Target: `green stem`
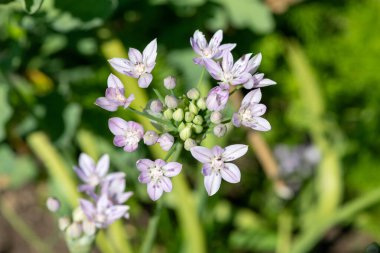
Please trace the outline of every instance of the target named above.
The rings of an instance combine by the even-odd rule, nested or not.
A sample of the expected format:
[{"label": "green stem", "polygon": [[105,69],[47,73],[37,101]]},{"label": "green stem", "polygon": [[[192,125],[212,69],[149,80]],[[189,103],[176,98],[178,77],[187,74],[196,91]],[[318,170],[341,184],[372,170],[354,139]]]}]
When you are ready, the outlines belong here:
[{"label": "green stem", "polygon": [[202,82],[205,71],[205,68],[203,68],[199,79],[196,87],[199,89],[199,87]]},{"label": "green stem", "polygon": [[168,130],[175,131],[177,130],[172,124],[171,122],[158,118],[149,114],[145,112],[142,112],[130,107],[128,107],[128,111],[129,110],[135,113],[143,116],[151,120],[155,121],[164,125],[169,128],[168,129]]},{"label": "green stem", "polygon": [[286,210],[285,210],[280,213],[280,214],[278,218],[278,238],[277,242],[276,253],[289,253],[290,251],[291,242],[292,228],[292,217],[290,213]]},{"label": "green stem", "polygon": [[[156,210],[154,216],[150,219],[145,239],[144,239],[140,252],[143,253],[150,253],[152,249],[157,232],[158,228],[159,221],[162,211],[163,200],[159,200],[157,203]],[[173,153],[171,161],[176,161],[179,157],[182,150],[182,144],[178,143],[175,143],[173,147],[174,153]],[[169,160],[167,159],[170,158],[170,151],[165,159],[165,160]]]},{"label": "green stem", "polygon": [[229,95],[230,96],[236,92],[237,91],[241,89],[242,87],[243,89],[243,86],[239,86],[237,87],[230,92]]},{"label": "green stem", "polygon": [[380,188],[368,193],[363,196],[356,198],[358,199],[353,200],[346,204],[341,208],[336,211],[334,215],[328,218],[321,222],[319,222],[309,229],[302,234],[295,243],[293,249],[289,252],[296,253],[301,253],[310,252],[311,248],[315,245],[330,228],[340,223],[344,222],[348,220],[357,213],[361,211],[370,206],[380,202]]},{"label": "green stem", "polygon": [[47,253],[51,253],[53,252],[48,245],[43,242],[33,231],[17,214],[8,204],[3,201],[1,201],[0,206],[0,211],[1,213],[7,221],[20,236],[29,244],[37,251],[35,252]]}]

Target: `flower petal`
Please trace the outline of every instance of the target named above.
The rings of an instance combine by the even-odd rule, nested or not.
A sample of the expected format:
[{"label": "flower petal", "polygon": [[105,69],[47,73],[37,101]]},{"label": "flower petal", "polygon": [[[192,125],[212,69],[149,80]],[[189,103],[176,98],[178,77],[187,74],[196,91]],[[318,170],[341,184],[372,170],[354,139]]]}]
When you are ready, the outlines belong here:
[{"label": "flower petal", "polygon": [[262,96],[261,91],[260,89],[254,89],[247,94],[242,101],[241,105],[244,106],[245,106],[252,103],[259,103],[261,99]]},{"label": "flower petal", "polygon": [[110,131],[115,135],[124,135],[125,131],[125,130],[127,127],[127,122],[124,120],[118,117],[114,117],[110,119],[109,118],[108,124]]},{"label": "flower petal", "polygon": [[167,177],[163,176],[161,179],[161,185],[163,189],[163,191],[167,192],[171,192],[172,188],[172,184],[171,180]]},{"label": "flower petal", "polygon": [[183,165],[177,162],[170,162],[168,163],[161,168],[164,170],[164,175],[167,177],[172,177],[177,175],[181,172],[182,166]]},{"label": "flower petal", "polygon": [[121,81],[118,77],[113,74],[110,74],[108,77],[107,82],[107,86],[110,88],[124,89],[124,87]]},{"label": "flower petal", "polygon": [[96,171],[98,176],[103,177],[107,172],[109,168],[110,160],[108,155],[106,154],[99,159],[99,160],[96,166]]},{"label": "flower petal", "polygon": [[85,199],[80,199],[80,206],[83,212],[89,220],[92,220],[93,217],[96,212],[94,205],[89,201]]},{"label": "flower petal", "polygon": [[143,58],[145,64],[150,65],[154,63],[156,59],[157,53],[157,40],[155,39],[149,43],[143,51]]},{"label": "flower petal", "polygon": [[95,169],[95,163],[93,159],[88,155],[84,153],[81,153],[79,157],[79,165],[83,172],[88,176],[93,174]]},{"label": "flower petal", "polygon": [[213,36],[210,41],[209,43],[209,47],[212,48],[220,47],[219,46],[223,38],[223,32],[222,30],[218,30]]},{"label": "flower petal", "polygon": [[220,188],[221,180],[221,176],[219,173],[215,172],[214,172],[209,175],[210,176],[205,176],[204,180],[204,184],[208,194],[210,196],[214,195],[219,189]]},{"label": "flower petal", "polygon": [[221,173],[222,178],[226,181],[230,183],[236,183],[240,182],[241,176],[240,170],[239,169],[235,164],[229,163],[225,163],[225,167],[220,171]]},{"label": "flower petal", "polygon": [[195,146],[190,149],[190,151],[193,157],[199,161],[199,162],[204,163],[210,163],[213,156],[212,151],[207,148],[200,146]]},{"label": "flower petal", "polygon": [[150,84],[153,78],[152,74],[149,73],[145,73],[141,75],[138,80],[138,84],[140,88],[147,88]]},{"label": "flower petal", "polygon": [[129,152],[134,152],[138,147],[138,143],[128,143],[124,146],[123,150],[124,148],[124,151]]},{"label": "flower petal", "polygon": [[143,61],[142,55],[139,50],[138,50],[134,48],[129,48],[128,55],[129,59],[135,64],[140,63]]},{"label": "flower petal", "polygon": [[156,182],[151,181],[147,186],[147,191],[150,198],[154,201],[155,201],[161,197],[163,193],[163,187],[162,189],[161,185],[154,183]]},{"label": "flower petal", "polygon": [[104,109],[108,111],[112,111],[112,112],[117,110],[118,106],[118,105],[104,97],[101,97],[96,99],[95,104]]},{"label": "flower petal", "polygon": [[149,168],[155,165],[155,164],[152,160],[148,159],[140,159],[136,162],[136,166],[138,170],[142,172],[147,171],[148,171]]},{"label": "flower petal", "polygon": [[130,71],[131,73],[131,68],[130,63],[127,59],[119,58],[113,58],[109,60],[108,61],[114,69],[123,74],[127,74],[127,76]]},{"label": "flower petal", "polygon": [[217,80],[221,80],[222,72],[223,72],[221,66],[220,68],[219,64],[214,61],[215,60],[205,58],[204,60],[203,58],[203,62],[206,69],[213,78]]},{"label": "flower petal", "polygon": [[138,178],[139,182],[142,183],[146,184],[150,182],[151,181],[151,177],[148,171],[145,171],[141,172]]},{"label": "flower petal", "polygon": [[223,160],[226,161],[231,161],[236,159],[242,156],[247,153],[248,149],[248,147],[247,145],[239,144],[234,144],[236,145],[232,145],[225,147],[225,150],[223,154]]},{"label": "flower petal", "polygon": [[255,117],[255,122],[248,122],[246,126],[258,131],[269,131],[271,128],[271,126],[269,122],[265,119],[261,117]]},{"label": "flower petal", "polygon": [[113,144],[118,147],[124,147],[127,143],[127,138],[123,135],[118,135],[116,136],[115,136],[113,140]]}]

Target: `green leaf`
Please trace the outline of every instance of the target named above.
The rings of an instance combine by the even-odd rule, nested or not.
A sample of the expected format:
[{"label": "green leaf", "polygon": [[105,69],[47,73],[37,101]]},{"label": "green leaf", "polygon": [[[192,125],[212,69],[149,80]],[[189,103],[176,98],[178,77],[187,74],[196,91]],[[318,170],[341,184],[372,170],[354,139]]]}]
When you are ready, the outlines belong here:
[{"label": "green leaf", "polygon": [[216,0],[216,2],[220,3],[225,9],[228,15],[231,20],[232,24],[238,28],[248,28],[257,33],[264,34],[273,31],[274,27],[274,20],[272,15],[269,9],[265,4],[258,0],[241,0],[237,1],[225,0]]},{"label": "green leaf", "polygon": [[36,13],[41,7],[44,1],[45,0],[24,0],[25,11],[31,15]]},{"label": "green leaf", "polygon": [[9,87],[5,84],[4,83],[0,83],[0,112],[1,110],[0,117],[0,141],[2,141],[5,137],[5,126],[7,122],[11,116],[13,111],[11,107],[8,103],[7,99],[8,95],[8,91]]}]

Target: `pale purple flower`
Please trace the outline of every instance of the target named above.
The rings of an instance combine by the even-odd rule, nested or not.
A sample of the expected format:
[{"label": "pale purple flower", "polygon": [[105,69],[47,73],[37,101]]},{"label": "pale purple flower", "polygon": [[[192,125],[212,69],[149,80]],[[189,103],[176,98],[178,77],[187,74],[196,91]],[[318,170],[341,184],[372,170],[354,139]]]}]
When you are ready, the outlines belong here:
[{"label": "pale purple flower", "polygon": [[150,110],[154,113],[160,113],[162,111],[163,107],[163,105],[161,101],[159,100],[153,100],[150,105]]},{"label": "pale purple flower", "polygon": [[122,83],[119,78],[112,74],[110,74],[107,81],[108,88],[107,88],[105,93],[105,97],[101,97],[97,99],[96,100],[95,104],[106,110],[111,111],[116,111],[119,106],[121,106],[125,109],[129,107],[130,103],[135,99],[134,95],[132,94],[127,98],[125,97],[124,92],[124,87]]},{"label": "pale purple flower", "polygon": [[220,111],[224,109],[227,103],[229,97],[229,93],[228,89],[225,89],[219,86],[217,86],[213,88],[209,91],[206,101],[206,104],[207,108],[211,111]]},{"label": "pale purple flower", "polygon": [[168,151],[173,146],[174,142],[174,138],[171,134],[167,133],[164,133],[158,138],[157,143],[159,143],[161,147],[164,151]]},{"label": "pale purple flower", "polygon": [[99,185],[106,176],[107,171],[108,172],[110,160],[108,155],[106,154],[101,157],[97,163],[88,155],[82,152],[79,157],[79,166],[74,166],[74,170],[78,176],[85,184],[79,186],[79,190],[89,193],[93,191],[97,185]]},{"label": "pale purple flower", "polygon": [[176,79],[174,77],[170,76],[169,76],[165,78],[164,81],[164,85],[166,89],[171,90],[175,88],[176,86]]},{"label": "pale purple flower", "polygon": [[247,89],[258,88],[276,84],[276,82],[272,80],[265,78],[264,79],[264,74],[260,73],[256,73],[257,70],[260,65],[262,58],[261,52],[250,59],[248,62],[246,70],[248,72],[252,75],[250,79],[243,86]]},{"label": "pale purple flower", "polygon": [[248,150],[248,145],[236,144],[222,148],[219,146],[214,146],[211,150],[207,148],[201,146],[197,146],[190,149],[190,151],[193,157],[203,164],[202,173],[205,177],[204,178],[204,184],[206,189],[209,196],[213,195],[219,190],[222,178],[226,181],[230,183],[236,183],[240,182],[241,174],[239,168],[234,164],[229,162],[234,160],[246,154]]},{"label": "pale purple flower", "polygon": [[169,193],[172,189],[172,181],[168,178],[175,176],[179,174],[182,168],[182,164],[176,162],[172,162],[166,163],[164,160],[158,159],[154,161],[147,159],[141,159],[137,161],[136,166],[140,173],[138,180],[142,183],[147,184],[147,191],[150,198],[155,201],[161,197],[164,191]]},{"label": "pale purple flower", "polygon": [[134,78],[138,78],[138,83],[139,87],[143,88],[147,88],[150,84],[153,78],[151,72],[155,66],[157,53],[157,43],[156,39],[152,40],[144,49],[142,54],[138,49],[130,48],[128,53],[129,59],[117,58],[113,58],[109,60],[110,64],[119,72],[126,75]]},{"label": "pale purple flower", "polygon": [[233,113],[232,122],[234,126],[239,127],[242,125],[260,131],[269,131],[271,128],[270,123],[265,119],[261,117],[266,111],[266,106],[263,104],[259,104],[262,95],[260,89],[255,89],[250,92],[245,96],[237,113]]},{"label": "pale purple flower", "polygon": [[234,63],[232,54],[228,51],[223,57],[221,64],[209,59],[204,59],[205,66],[210,75],[216,80],[218,80],[219,85],[226,89],[228,89],[230,85],[234,86],[243,84],[249,81],[251,74],[247,70],[247,65],[251,54],[246,54]]},{"label": "pale purple flower", "polygon": [[143,140],[144,140],[144,144],[149,145],[147,146],[154,145],[156,143],[159,137],[157,133],[155,131],[151,130],[147,131],[144,135]]},{"label": "pale purple flower", "polygon": [[80,199],[80,204],[81,208],[86,216],[88,220],[95,223],[96,227],[101,228],[106,228],[115,221],[123,217],[128,216],[127,214],[130,206],[124,205],[113,205],[109,200],[107,194],[102,194],[98,200],[97,200],[95,205],[89,201],[84,199]]},{"label": "pale purple flower", "polygon": [[49,197],[46,202],[46,205],[49,211],[53,212],[57,212],[60,208],[61,204],[59,200],[57,198],[53,197]]},{"label": "pale purple flower", "polygon": [[194,32],[194,36],[190,38],[190,43],[193,49],[200,57],[194,58],[194,62],[197,64],[204,65],[204,59],[218,59],[222,57],[226,53],[231,51],[237,44],[226,44],[220,45],[223,38],[223,31],[219,30],[214,34],[209,43],[208,44],[203,33],[198,30]]},{"label": "pale purple flower", "polygon": [[133,121],[126,121],[118,117],[110,118],[108,123],[110,131],[115,135],[113,142],[115,146],[120,147],[124,147],[125,152],[132,152],[136,150],[139,142],[142,138],[144,134],[144,129],[140,124]]}]

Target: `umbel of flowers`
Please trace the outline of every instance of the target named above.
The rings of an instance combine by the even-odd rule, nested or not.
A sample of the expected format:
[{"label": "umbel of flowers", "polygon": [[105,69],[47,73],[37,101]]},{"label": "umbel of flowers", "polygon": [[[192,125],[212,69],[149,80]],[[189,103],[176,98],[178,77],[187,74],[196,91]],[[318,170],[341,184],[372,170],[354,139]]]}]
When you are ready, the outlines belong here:
[{"label": "umbel of flowers", "polygon": [[[202,32],[196,31],[190,39],[190,44],[197,55],[194,59],[194,63],[206,70],[217,83],[207,94],[201,94],[197,88],[192,88],[184,94],[176,94],[176,78],[171,76],[166,77],[162,82],[167,91],[163,94],[154,89],[157,98],[152,98],[144,110],[140,111],[133,107],[134,94],[128,97],[124,96],[125,88],[121,81],[111,73],[108,78],[108,86],[104,96],[97,99],[95,104],[108,111],[116,111],[119,107],[147,117],[156,128],[156,131],[145,131],[142,125],[133,121],[116,117],[110,118],[108,122],[109,129],[115,136],[113,142],[115,146],[122,148],[127,152],[132,152],[136,150],[140,142],[149,145],[159,144],[163,150],[169,151],[169,157],[179,144],[191,153],[194,158],[203,164],[204,185],[210,196],[216,193],[220,187],[222,179],[230,183],[238,183],[241,177],[239,168],[230,162],[242,156],[249,150],[245,144],[236,144],[225,147],[216,146],[211,148],[202,147],[202,142],[208,134],[213,134],[218,137],[224,136],[227,131],[227,126],[246,127],[259,131],[267,131],[271,129],[269,122],[262,117],[266,110],[266,106],[260,103],[262,95],[260,88],[276,84],[273,80],[264,78],[264,74],[257,72],[262,58],[261,54],[252,55],[251,53],[245,54],[235,61],[231,52],[237,44],[222,44],[223,33],[219,29],[208,43]],[[140,172],[139,181],[147,185],[148,194],[153,201],[160,198],[164,192],[170,192],[172,188],[171,177],[178,175],[182,169],[182,165],[179,161],[171,162],[160,159],[153,161],[142,157],[136,164],[137,168]],[[108,61],[114,69],[122,74],[138,79],[138,85],[142,88],[148,88],[154,78],[151,73],[156,63],[157,49],[157,42],[155,38],[145,48],[142,52],[131,47],[128,52],[128,59],[120,58],[113,58]],[[250,90],[244,98],[240,108],[232,115],[227,115],[224,110],[231,95],[241,88]],[[82,200],[82,207],[95,214],[96,207]],[[91,187],[87,185],[82,189],[91,191]]]}]

